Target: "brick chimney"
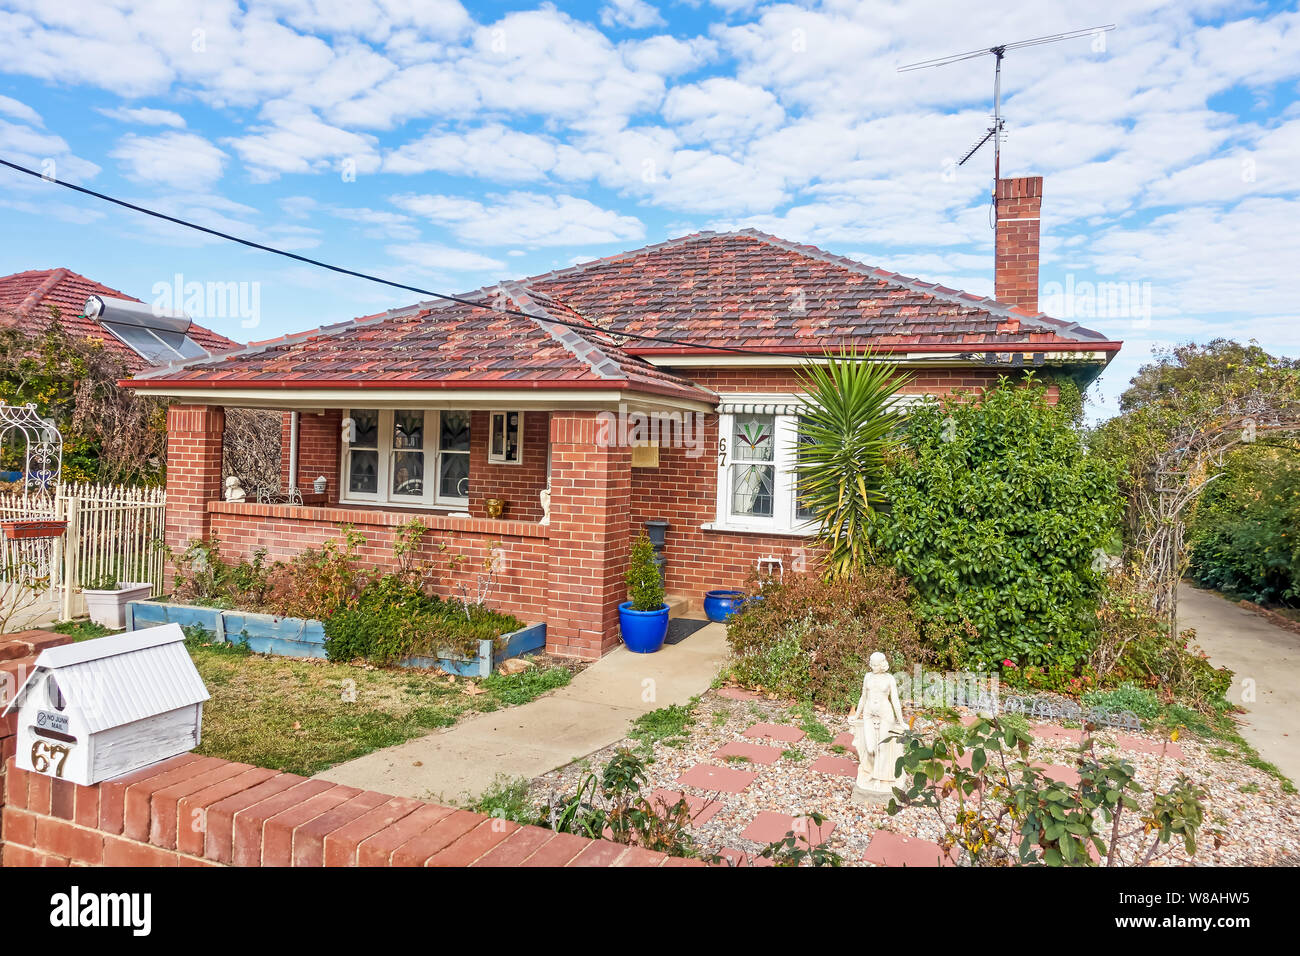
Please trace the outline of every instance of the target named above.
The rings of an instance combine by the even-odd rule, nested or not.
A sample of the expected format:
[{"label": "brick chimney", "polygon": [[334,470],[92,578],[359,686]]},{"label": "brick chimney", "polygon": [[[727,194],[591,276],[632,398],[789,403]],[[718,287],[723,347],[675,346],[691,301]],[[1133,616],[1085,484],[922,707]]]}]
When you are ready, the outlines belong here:
[{"label": "brick chimney", "polygon": [[1043,178],[1039,176],[997,180],[996,207],[995,297],[999,302],[1019,307],[1033,313],[1038,313],[1040,214]]}]

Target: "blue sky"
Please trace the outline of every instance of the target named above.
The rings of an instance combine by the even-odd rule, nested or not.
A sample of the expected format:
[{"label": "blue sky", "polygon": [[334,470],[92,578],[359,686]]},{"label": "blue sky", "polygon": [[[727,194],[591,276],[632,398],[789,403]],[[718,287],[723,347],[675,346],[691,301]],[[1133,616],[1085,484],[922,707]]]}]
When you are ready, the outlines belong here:
[{"label": "blue sky", "polygon": [[[752,226],[870,263],[983,294],[992,292],[988,153],[957,170],[952,163],[989,123],[991,60],[898,75],[896,65],[1001,42],[1113,22],[1116,32],[1007,54],[1003,175],[1044,175],[1043,307],[1128,343],[1095,392],[1094,418],[1114,413],[1114,398],[1155,346],[1221,336],[1252,338],[1280,354],[1300,352],[1295,286],[1300,264],[1300,15],[1293,4],[1194,3],[716,2],[461,3],[456,0],[337,0],[93,2],[0,0],[0,155],[121,197],[257,240],[420,286],[456,292],[700,230]],[[63,265],[150,302],[183,283],[239,283],[247,307],[194,318],[238,340],[261,339],[407,303],[412,297],[217,242],[0,170],[0,273]]]}]

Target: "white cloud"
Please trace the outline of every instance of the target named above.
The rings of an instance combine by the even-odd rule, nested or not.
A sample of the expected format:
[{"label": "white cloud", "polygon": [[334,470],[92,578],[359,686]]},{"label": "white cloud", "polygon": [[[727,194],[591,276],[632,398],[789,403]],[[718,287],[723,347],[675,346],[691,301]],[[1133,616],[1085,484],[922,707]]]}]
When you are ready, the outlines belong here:
[{"label": "white cloud", "polygon": [[457,273],[497,273],[505,270],[505,263],[488,256],[435,243],[426,242],[385,246],[385,251],[394,258],[439,277]]},{"label": "white cloud", "polygon": [[[0,153],[10,160],[61,180],[76,182],[91,179],[100,172],[99,166],[72,153],[68,144],[62,137],[24,124],[13,123],[0,119]],[[6,174],[6,181],[14,182],[14,174]]]},{"label": "white cloud", "polygon": [[380,164],[375,137],[356,133],[325,123],[312,112],[294,104],[280,101],[266,105],[261,114],[267,123],[254,127],[250,134],[225,140],[250,167],[255,180],[271,180],[284,173],[307,173],[328,170],[364,174],[376,171]]},{"label": "white cloud", "polygon": [[186,128],[186,121],[181,115],[172,111],[146,107],[134,108],[121,107],[117,108],[101,108],[96,111],[109,118],[128,124],[155,126],[164,126],[180,129]]},{"label": "white cloud", "polygon": [[602,208],[584,199],[566,195],[551,196],[532,193],[517,192],[493,198],[486,203],[442,195],[401,195],[392,197],[392,203],[408,212],[449,228],[463,241],[480,245],[501,245],[507,242],[522,244],[529,247],[589,244],[642,239],[645,235],[644,225],[636,218]]},{"label": "white cloud", "polygon": [[386,172],[406,174],[423,173],[433,171],[508,181],[540,180],[557,164],[557,150],[553,141],[538,135],[515,131],[498,123],[460,133],[432,132],[389,153],[384,159],[383,167]]},{"label": "white cloud", "polygon": [[0,115],[5,115],[33,126],[44,126],[43,120],[37,112],[26,104],[7,96],[0,95]]},{"label": "white cloud", "polygon": [[624,27],[634,31],[667,24],[656,7],[644,0],[610,0],[600,10],[600,22],[607,27]]},{"label": "white cloud", "polygon": [[747,140],[776,128],[785,119],[784,111],[773,94],[764,89],[724,77],[714,77],[698,83],[674,87],[669,93],[662,107],[662,115],[686,140],[709,142]]},{"label": "white cloud", "polygon": [[120,139],[109,155],[120,163],[126,176],[136,181],[179,189],[205,190],[221,178],[226,157],[225,153],[204,138],[194,133],[167,132],[156,136],[144,136],[128,134]]}]

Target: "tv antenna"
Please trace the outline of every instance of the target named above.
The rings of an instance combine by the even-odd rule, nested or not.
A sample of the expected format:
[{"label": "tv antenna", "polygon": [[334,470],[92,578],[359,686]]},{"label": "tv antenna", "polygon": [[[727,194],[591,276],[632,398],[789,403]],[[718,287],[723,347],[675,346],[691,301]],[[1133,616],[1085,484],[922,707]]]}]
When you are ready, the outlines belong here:
[{"label": "tv antenna", "polygon": [[[995,57],[993,122],[984,135],[966,152],[957,165],[965,165],[984,144],[993,140],[993,192],[996,197],[997,182],[1000,177],[1000,147],[1003,136],[1004,121],[1001,114],[1001,83],[1002,61],[1007,51],[1088,36],[1096,36],[1115,29],[1115,23],[1014,42],[904,65],[897,68],[899,73],[940,66],[988,55]],[[996,204],[994,200],[994,214],[996,218]]]}]

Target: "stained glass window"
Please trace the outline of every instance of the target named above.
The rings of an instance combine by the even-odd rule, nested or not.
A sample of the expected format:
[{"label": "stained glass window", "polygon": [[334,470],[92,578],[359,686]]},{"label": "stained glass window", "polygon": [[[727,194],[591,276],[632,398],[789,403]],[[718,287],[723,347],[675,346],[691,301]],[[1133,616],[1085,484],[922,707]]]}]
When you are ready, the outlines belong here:
[{"label": "stained glass window", "polygon": [[738,515],[760,517],[771,517],[773,513],[775,473],[774,454],[775,416],[755,415],[736,415],[733,422],[732,455],[735,460],[731,467],[732,512]]}]

